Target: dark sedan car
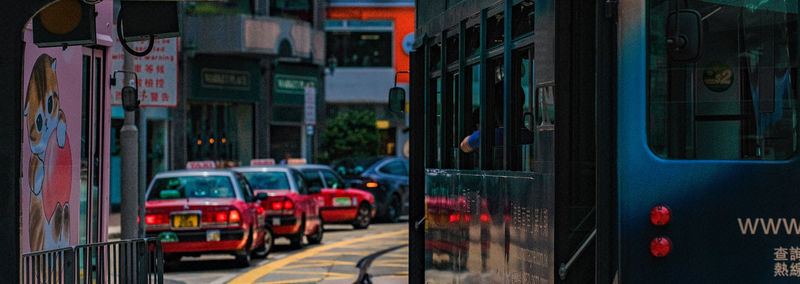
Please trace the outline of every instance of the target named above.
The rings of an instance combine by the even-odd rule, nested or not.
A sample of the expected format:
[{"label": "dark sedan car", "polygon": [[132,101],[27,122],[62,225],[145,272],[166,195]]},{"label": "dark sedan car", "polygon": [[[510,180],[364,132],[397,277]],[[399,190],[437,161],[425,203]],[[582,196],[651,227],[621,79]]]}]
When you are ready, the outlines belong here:
[{"label": "dark sedan car", "polygon": [[408,213],[408,172],[408,160],[401,157],[367,157],[363,158],[353,158],[341,159],[333,162],[331,166],[334,170],[346,179],[350,187],[365,190],[373,194],[377,211],[376,216],[382,219],[392,222],[397,222],[400,216]]}]

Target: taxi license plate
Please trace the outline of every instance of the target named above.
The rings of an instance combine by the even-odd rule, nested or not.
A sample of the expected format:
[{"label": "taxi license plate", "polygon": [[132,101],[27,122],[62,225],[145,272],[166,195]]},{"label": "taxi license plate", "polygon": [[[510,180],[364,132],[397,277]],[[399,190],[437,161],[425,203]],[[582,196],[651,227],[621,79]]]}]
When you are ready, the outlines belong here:
[{"label": "taxi license plate", "polygon": [[352,204],[350,198],[346,197],[338,197],[333,199],[333,205],[336,206],[351,206]]},{"label": "taxi license plate", "polygon": [[174,215],[173,218],[173,227],[178,228],[187,228],[198,227],[199,223],[199,216],[194,214],[191,214],[187,215]]}]

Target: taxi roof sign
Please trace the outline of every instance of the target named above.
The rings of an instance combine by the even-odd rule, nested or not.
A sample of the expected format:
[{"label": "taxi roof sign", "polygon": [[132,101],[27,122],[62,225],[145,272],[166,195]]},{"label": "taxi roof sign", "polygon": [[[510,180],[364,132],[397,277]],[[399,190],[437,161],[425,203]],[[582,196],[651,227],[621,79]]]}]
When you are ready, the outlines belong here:
[{"label": "taxi roof sign", "polygon": [[267,158],[269,159],[254,159],[250,161],[250,165],[253,166],[271,166],[276,164],[275,160],[271,158]]},{"label": "taxi roof sign", "polygon": [[217,164],[213,161],[208,160],[210,161],[191,161],[187,162],[186,167],[186,169],[215,169]]},{"label": "taxi roof sign", "polygon": [[290,165],[301,165],[306,164],[306,159],[304,158],[289,158],[286,163]]}]

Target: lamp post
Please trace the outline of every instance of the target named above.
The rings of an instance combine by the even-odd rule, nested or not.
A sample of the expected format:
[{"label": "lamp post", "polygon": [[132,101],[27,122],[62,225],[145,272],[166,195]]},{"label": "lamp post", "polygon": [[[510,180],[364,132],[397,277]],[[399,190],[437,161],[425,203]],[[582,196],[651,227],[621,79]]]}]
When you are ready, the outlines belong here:
[{"label": "lamp post", "polygon": [[[138,79],[135,72],[127,71],[114,71],[111,82],[113,86],[116,81],[116,73],[124,73],[127,84],[122,89],[122,101],[125,112],[123,125],[120,132],[121,178],[121,239],[134,239],[139,237],[140,221],[144,222],[143,218],[139,218],[144,208],[140,205],[143,200],[140,200],[141,195],[138,187],[138,173],[139,169],[138,164],[139,160],[138,155],[138,130],[135,124],[135,111],[139,108],[138,91]],[[133,61],[131,57],[126,54],[124,61],[124,69],[132,69]]]}]

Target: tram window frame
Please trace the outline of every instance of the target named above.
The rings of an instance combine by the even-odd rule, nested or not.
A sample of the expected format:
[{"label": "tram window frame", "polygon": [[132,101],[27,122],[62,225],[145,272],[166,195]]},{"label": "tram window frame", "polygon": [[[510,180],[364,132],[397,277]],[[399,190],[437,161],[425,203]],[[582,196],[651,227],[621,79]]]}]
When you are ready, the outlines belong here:
[{"label": "tram window frame", "polygon": [[[714,54],[707,52],[696,62],[684,63],[670,61],[663,40],[663,27],[670,9],[666,4],[647,1],[646,99],[646,131],[648,148],[657,157],[673,160],[732,160],[755,161],[786,161],[797,157],[800,134],[796,127],[786,126],[799,124],[797,116],[800,111],[797,83],[800,57],[798,36],[797,15],[766,9],[747,9],[741,10],[750,14],[743,17],[739,15],[733,21],[740,27],[731,31],[711,28],[731,21],[731,15],[720,13],[705,19],[704,50],[715,50]],[[771,92],[774,97],[778,89],[778,84],[763,84],[754,91],[753,83],[778,80],[777,71],[785,69],[789,80],[794,81],[779,98],[787,102],[781,111],[762,111],[754,93]],[[722,86],[714,81],[710,87],[706,78],[710,69],[710,76],[723,71],[732,74],[729,84]],[[703,10],[713,4],[693,0],[688,2],[688,9]],[[780,19],[770,25],[748,25],[748,21],[757,21],[762,18]],[[778,50],[786,50],[786,58],[777,58]],[[724,47],[733,48],[728,54],[749,56],[726,56]],[[767,126],[758,126],[760,121],[766,121]],[[786,49],[774,47],[779,44],[786,45]],[[766,100],[774,105],[779,99]],[[774,52],[760,51],[771,47]],[[735,6],[725,5],[734,9],[740,10]],[[759,63],[753,64],[753,58]],[[783,62],[777,61],[789,58]]]}]

